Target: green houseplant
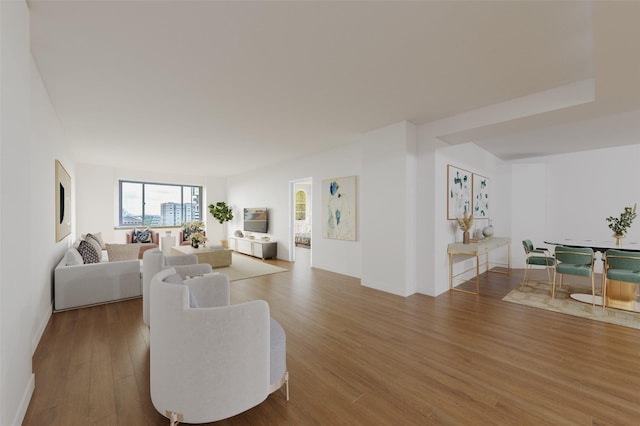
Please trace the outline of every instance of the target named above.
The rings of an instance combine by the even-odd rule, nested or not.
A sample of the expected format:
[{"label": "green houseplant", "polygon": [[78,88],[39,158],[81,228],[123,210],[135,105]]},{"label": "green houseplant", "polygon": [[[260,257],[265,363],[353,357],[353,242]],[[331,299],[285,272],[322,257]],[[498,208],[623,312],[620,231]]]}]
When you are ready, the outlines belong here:
[{"label": "green houseplant", "polygon": [[218,202],[214,204],[209,204],[208,207],[210,213],[223,227],[223,238],[221,241],[222,246],[226,248],[228,247],[228,243],[226,229],[226,223],[232,220],[234,216],[231,208],[224,202]]},{"label": "green houseplant", "polygon": [[606,221],[609,222],[609,228],[614,232],[614,236],[616,239],[616,244],[621,246],[621,238],[623,238],[630,227],[633,221],[637,216],[636,210],[637,204],[634,204],[633,208],[629,207],[625,207],[619,218],[612,216],[606,218]]}]

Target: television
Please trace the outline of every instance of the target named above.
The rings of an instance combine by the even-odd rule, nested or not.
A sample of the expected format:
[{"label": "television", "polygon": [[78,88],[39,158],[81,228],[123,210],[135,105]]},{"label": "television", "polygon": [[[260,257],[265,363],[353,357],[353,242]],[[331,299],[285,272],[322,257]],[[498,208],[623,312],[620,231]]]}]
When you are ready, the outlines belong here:
[{"label": "television", "polygon": [[268,229],[268,212],[267,208],[244,208],[244,231],[263,233],[267,233]]}]

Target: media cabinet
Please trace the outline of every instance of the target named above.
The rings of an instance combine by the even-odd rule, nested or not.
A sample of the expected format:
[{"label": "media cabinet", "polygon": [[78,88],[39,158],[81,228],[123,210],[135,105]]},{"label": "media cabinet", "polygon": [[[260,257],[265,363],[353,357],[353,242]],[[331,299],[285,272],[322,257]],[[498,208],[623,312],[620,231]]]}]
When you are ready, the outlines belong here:
[{"label": "media cabinet", "polygon": [[252,239],[247,238],[229,237],[229,245],[232,250],[245,254],[264,259],[274,258],[277,257],[277,242],[271,241],[263,241],[258,238]]}]

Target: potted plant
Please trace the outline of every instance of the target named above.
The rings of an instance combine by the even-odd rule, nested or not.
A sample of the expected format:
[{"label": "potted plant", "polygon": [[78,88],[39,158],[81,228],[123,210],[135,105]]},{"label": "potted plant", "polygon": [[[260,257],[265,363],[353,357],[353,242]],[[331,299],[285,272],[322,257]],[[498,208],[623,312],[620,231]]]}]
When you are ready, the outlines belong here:
[{"label": "potted plant", "polygon": [[206,245],[207,237],[201,232],[200,231],[196,231],[196,232],[190,234],[189,238],[191,242],[192,247],[197,248],[199,248],[200,243],[204,246]]},{"label": "potted plant", "polygon": [[637,215],[636,210],[637,204],[634,204],[633,208],[629,207],[625,207],[619,218],[613,217],[613,216],[606,218],[606,221],[609,222],[609,227],[614,233],[614,238],[616,238],[616,245],[621,246],[621,239],[624,238],[627,231],[630,226]]},{"label": "potted plant", "polygon": [[193,242],[190,236],[195,233],[200,233],[204,236],[204,230],[205,226],[204,222],[198,220],[193,221],[181,223],[184,241],[189,241]]},{"label": "potted plant", "polygon": [[208,207],[210,213],[223,227],[223,239],[221,240],[221,244],[224,248],[228,248],[228,243],[226,229],[226,222],[233,220],[233,212],[231,208],[224,202],[218,202],[214,204],[209,204]]}]

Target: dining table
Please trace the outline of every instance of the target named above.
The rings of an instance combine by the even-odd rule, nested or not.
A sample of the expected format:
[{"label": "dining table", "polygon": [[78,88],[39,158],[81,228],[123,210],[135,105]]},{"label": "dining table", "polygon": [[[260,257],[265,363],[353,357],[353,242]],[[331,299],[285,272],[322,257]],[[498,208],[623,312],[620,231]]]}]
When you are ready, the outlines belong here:
[{"label": "dining table", "polygon": [[[640,312],[640,305],[638,296],[640,285],[614,280],[608,280],[607,287],[607,297],[606,306],[623,310]],[[593,249],[595,253],[600,253],[600,260],[604,262],[604,254],[607,250],[612,249],[636,252],[640,252],[640,242],[624,241],[618,246],[615,240],[591,240],[587,239],[583,240],[573,239],[550,239],[544,241],[545,244],[557,246],[561,245],[567,247],[589,248]],[[572,299],[591,304],[592,300],[592,294],[574,293],[570,295]],[[596,296],[596,304],[602,306],[602,296]]]}]

